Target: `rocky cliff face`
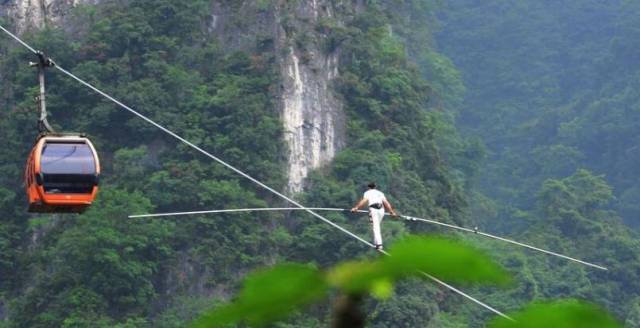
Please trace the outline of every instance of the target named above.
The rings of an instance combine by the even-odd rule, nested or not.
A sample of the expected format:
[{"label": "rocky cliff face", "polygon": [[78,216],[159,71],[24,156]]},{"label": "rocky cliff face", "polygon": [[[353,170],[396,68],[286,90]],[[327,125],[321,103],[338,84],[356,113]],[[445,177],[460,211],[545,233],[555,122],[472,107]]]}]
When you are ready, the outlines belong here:
[{"label": "rocky cliff face", "polygon": [[[289,188],[292,193],[302,191],[304,180],[310,170],[318,168],[331,161],[344,142],[344,119],[341,104],[333,93],[332,82],[338,75],[338,50],[328,52],[322,49],[322,37],[303,28],[298,33],[296,42],[291,42],[286,36],[279,40],[281,51],[282,101],[282,116],[285,129],[285,139],[289,148],[288,165]],[[297,20],[308,22],[306,26],[316,26],[320,19],[326,18],[330,19],[334,18],[333,10],[330,1],[312,0],[314,1],[301,1],[294,11]]]},{"label": "rocky cliff face", "polygon": [[31,28],[43,28],[48,24],[58,24],[71,9],[79,4],[88,3],[96,4],[99,0],[8,0],[0,4],[0,16],[6,16],[14,21],[17,33],[21,33]]},{"label": "rocky cliff face", "polygon": [[[270,41],[272,45],[267,51],[273,51],[280,72],[281,82],[278,94],[285,139],[288,148],[287,159],[288,191],[292,193],[303,191],[305,179],[310,171],[321,167],[331,161],[344,142],[344,122],[341,103],[334,94],[332,83],[338,74],[338,48],[328,52],[323,49],[323,36],[315,28],[322,19],[338,20],[332,0],[305,0],[296,2],[286,1],[258,2],[254,1],[213,1],[209,31],[219,36],[225,48],[260,51],[260,42]],[[78,4],[99,2],[97,0],[10,0],[0,6],[0,14],[13,19],[18,34],[30,28],[41,28],[49,24],[60,24],[67,13]],[[245,20],[245,16],[256,19]]]},{"label": "rocky cliff face", "polygon": [[[236,48],[246,49],[265,42],[272,43],[281,78],[279,98],[285,141],[288,147],[287,161],[288,191],[293,193],[303,191],[304,181],[310,171],[321,167],[330,162],[344,143],[344,123],[342,105],[335,95],[332,84],[338,73],[338,48],[329,52],[324,49],[324,37],[316,28],[321,21],[326,19],[337,20],[333,2],[326,0],[274,1],[262,6],[253,1],[244,1],[233,9],[228,5],[215,5],[212,20],[212,31],[220,36],[224,44]],[[233,18],[243,15],[256,18],[251,22],[234,23]]]}]

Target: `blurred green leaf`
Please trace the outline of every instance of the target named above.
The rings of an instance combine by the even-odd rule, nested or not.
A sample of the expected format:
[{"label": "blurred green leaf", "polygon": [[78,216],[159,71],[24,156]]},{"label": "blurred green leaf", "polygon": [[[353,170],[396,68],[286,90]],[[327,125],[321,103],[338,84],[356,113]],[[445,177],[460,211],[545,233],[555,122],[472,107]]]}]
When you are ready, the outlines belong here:
[{"label": "blurred green leaf", "polygon": [[521,311],[510,315],[516,322],[502,318],[498,318],[490,322],[488,327],[492,328],[539,327],[570,328],[606,328],[623,327],[619,323],[614,320],[610,315],[600,308],[595,305],[574,300],[565,300],[552,303],[534,304],[530,305]]},{"label": "blurred green leaf", "polygon": [[291,263],[278,265],[269,269],[251,274],[245,281],[244,286],[236,300],[232,303],[212,310],[194,323],[192,327],[216,327],[239,321],[244,321],[253,325],[260,325],[284,317],[297,308],[317,300],[325,296],[328,289],[328,286],[322,274],[315,268],[305,265]]},{"label": "blurred green leaf", "polygon": [[330,283],[350,293],[372,292],[375,296],[384,297],[391,292],[391,284],[396,281],[407,276],[422,276],[421,272],[427,273],[449,282],[488,283],[505,283],[509,281],[508,274],[483,253],[459,242],[439,237],[427,236],[414,236],[405,239],[393,245],[390,252],[390,256],[384,256],[372,261],[347,262],[339,265],[329,272],[328,277]]},{"label": "blurred green leaf", "polygon": [[410,236],[392,246],[389,252],[391,256],[382,259],[384,269],[391,275],[396,277],[415,273],[419,271],[425,272],[445,281],[463,283],[495,283],[504,284],[510,280],[508,274],[488,256],[482,252],[459,242],[441,237]]},{"label": "blurred green leaf", "polygon": [[331,284],[340,288],[349,293],[361,293],[371,289],[374,283],[379,280],[384,278],[384,271],[379,261],[374,262],[366,261],[353,261],[340,264],[328,272],[328,279]]},{"label": "blurred green leaf", "polygon": [[379,279],[381,280],[374,281],[372,285],[371,292],[373,296],[379,299],[386,299],[390,297],[392,295],[393,291],[393,282],[387,279]]}]

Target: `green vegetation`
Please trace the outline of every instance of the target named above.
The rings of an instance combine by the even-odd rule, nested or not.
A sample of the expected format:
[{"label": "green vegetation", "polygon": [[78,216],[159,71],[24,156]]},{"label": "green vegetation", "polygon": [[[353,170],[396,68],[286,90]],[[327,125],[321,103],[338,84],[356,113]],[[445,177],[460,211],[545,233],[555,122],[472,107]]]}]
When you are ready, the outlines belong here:
[{"label": "green vegetation", "polygon": [[[49,110],[55,129],[88,132],[102,157],[103,180],[98,202],[82,216],[61,215],[29,216],[24,211],[24,196],[20,187],[23,163],[34,136],[35,118],[32,99],[36,92],[35,72],[24,64],[30,59],[28,53],[3,42],[0,68],[3,73],[3,108],[0,134],[8,145],[0,150],[3,219],[0,224],[0,254],[1,292],[11,327],[92,326],[182,326],[202,310],[206,295],[224,300],[245,271],[280,260],[294,260],[328,265],[363,253],[367,249],[300,214],[232,215],[153,220],[127,220],[126,215],[140,212],[195,209],[205,207],[253,207],[273,203],[271,196],[163,135],[158,131],[52,70],[48,75]],[[75,30],[51,29],[26,35],[26,39],[65,67],[126,103],[270,185],[283,190],[284,184],[282,131],[277,105],[278,77],[275,48],[261,36],[256,36],[255,47],[237,51],[226,49],[207,29],[209,1],[142,1],[117,1],[77,7],[68,21]],[[458,217],[464,203],[460,185],[449,177],[448,168],[435,141],[445,123],[427,109],[426,85],[405,55],[403,44],[389,33],[390,20],[379,5],[347,20],[347,26],[331,28],[325,33],[343,33],[335,41],[342,54],[342,79],[337,87],[344,96],[350,124],[348,146],[327,173],[315,172],[308,194],[301,196],[324,205],[350,205],[357,197],[362,183],[373,176],[408,211],[449,219]],[[427,301],[422,283],[413,283],[402,303],[420,310]],[[335,214],[329,217],[368,236],[366,221]],[[400,223],[390,223],[385,231],[390,240],[407,232]],[[301,318],[297,321],[321,326],[323,309],[317,309],[316,319]],[[390,308],[379,313],[377,321],[383,322],[395,313]],[[266,1],[260,3],[259,13],[272,10]]]},{"label": "green vegetation", "polygon": [[[344,297],[338,299],[333,311],[333,328],[361,327],[365,324],[364,315],[360,309],[364,294],[381,299],[391,297],[393,284],[402,278],[410,276],[424,277],[424,273],[444,277],[445,281],[470,282],[484,284],[503,283],[509,278],[491,259],[481,252],[460,243],[438,237],[422,237],[412,236],[394,245],[388,255],[376,259],[342,263],[324,273],[313,267],[296,264],[283,264],[252,274],[246,279],[241,293],[232,303],[213,309],[195,322],[191,327],[222,327],[232,323],[245,322],[253,326],[263,325],[284,317],[301,307],[325,297],[330,287],[337,288]],[[489,327],[612,327],[621,327],[617,322],[597,306],[573,300],[566,300],[547,304],[531,304],[508,319],[500,317],[491,321]],[[441,254],[442,256],[425,260],[424,254]]]},{"label": "green vegetation", "polygon": [[262,272],[254,273],[246,278],[243,289],[235,302],[206,314],[194,324],[194,327],[204,327],[217,326],[242,321],[252,325],[262,324],[287,315],[295,309],[326,296],[327,285],[321,274],[315,269],[311,267],[297,264],[281,264]]},{"label": "green vegetation", "polygon": [[485,5],[465,0],[450,1],[443,13],[443,31],[440,35],[442,51],[449,55],[464,75],[468,93],[460,115],[460,126],[471,134],[482,137],[491,153],[480,187],[487,195],[521,209],[532,209],[535,198],[533,191],[546,179],[567,177],[579,169],[586,169],[605,176],[618,198],[611,208],[619,212],[627,224],[634,226],[639,212],[635,212],[638,178],[638,167],[630,164],[638,161],[637,134],[640,117],[637,81],[638,69],[636,58],[638,53],[638,3],[626,1],[603,3],[588,1],[570,1],[562,5],[547,1],[494,1]]},{"label": "green vegetation", "polygon": [[[102,158],[103,174],[98,202],[82,215],[27,215],[21,181],[23,164],[35,136],[36,74],[26,63],[34,58],[10,42],[0,42],[0,204],[0,317],[0,327],[184,327],[215,305],[232,318],[248,308],[255,314],[248,322],[259,322],[307,305],[273,327],[324,327],[330,324],[331,305],[354,300],[327,290],[356,291],[378,297],[357,299],[372,327],[477,327],[486,325],[491,315],[421,279],[406,278],[407,262],[456,282],[495,277],[499,269],[484,262],[485,256],[442,250],[459,242],[479,247],[513,275],[508,288],[466,286],[464,290],[503,311],[519,310],[532,301],[570,298],[594,301],[630,327],[640,327],[640,248],[636,232],[626,227],[640,211],[638,207],[638,134],[637,5],[632,2],[602,3],[571,1],[557,10],[550,1],[493,1],[480,6],[467,0],[366,1],[357,11],[351,2],[331,1],[333,17],[322,17],[315,26],[298,16],[296,1],[216,2],[227,26],[213,32],[212,1],[116,0],[75,7],[65,27],[24,34],[25,39],[63,66],[183,136],[279,190],[285,190],[285,150],[279,110],[281,50],[264,26],[277,16],[287,39],[310,59],[314,48],[339,55],[339,77],[332,86],[345,107],[347,143],[331,164],[311,174],[304,193],[294,196],[307,206],[349,207],[360,195],[365,183],[374,178],[400,212],[480,228],[608,266],[606,273],[477,238],[457,236],[455,240],[408,241],[405,251],[426,248],[430,253],[413,262],[402,258],[366,260],[367,248],[301,212],[246,214],[129,220],[127,214],[214,208],[278,206],[283,204],[267,193],[52,70],[47,74],[50,120],[58,130],[88,132]],[[412,233],[433,232],[432,226],[385,219],[383,234],[386,244]],[[592,309],[578,302],[534,306],[522,317],[550,312],[570,315]],[[364,237],[370,235],[365,216],[330,213],[326,217]],[[288,291],[273,314],[270,304],[250,302],[255,293]],[[250,276],[243,288],[239,281],[255,268],[291,262]],[[433,45],[438,16],[441,20],[441,52]],[[299,277],[280,288],[280,277]],[[230,308],[225,305],[240,289],[240,297]],[[609,318],[597,315],[592,322],[608,322]],[[220,33],[232,33],[234,38],[218,39]],[[460,135],[453,122],[458,122],[466,135]]]},{"label": "green vegetation", "polygon": [[[262,272],[256,273],[246,279],[242,292],[233,303],[212,310],[195,323],[193,327],[213,327],[241,321],[254,325],[266,323],[285,316],[297,308],[327,296],[329,287],[336,287],[343,293],[360,300],[362,295],[369,294],[381,299],[385,299],[391,296],[394,283],[403,278],[413,276],[424,278],[424,273],[435,275],[449,281],[483,283],[503,283],[508,280],[507,275],[488,257],[481,252],[467,246],[441,238],[413,236],[399,242],[392,247],[388,256],[379,257],[374,260],[366,260],[342,263],[324,273],[312,267],[295,264],[282,264]],[[426,259],[424,254],[438,254],[438,256]],[[348,327],[345,323],[336,325],[340,327]],[[352,304],[356,309],[360,304]],[[333,318],[339,321],[343,319]]]},{"label": "green vegetation", "polygon": [[481,138],[486,144],[488,154],[471,199],[471,210],[478,222],[493,230],[541,245],[545,245],[606,264],[611,272],[599,274],[564,263],[547,263],[535,258],[521,258],[510,256],[503,263],[520,273],[522,284],[519,291],[510,296],[513,302],[520,303],[533,299],[547,299],[563,295],[593,300],[604,306],[630,327],[636,327],[638,284],[638,234],[624,225],[637,226],[638,167],[637,137],[640,119],[638,80],[638,3],[626,1],[601,2],[585,1],[566,1],[561,4],[551,1],[494,1],[481,3],[465,0],[454,0],[444,5],[440,15],[442,30],[437,36],[441,51],[451,58],[464,77],[467,95],[459,110],[459,128],[467,135]]},{"label": "green vegetation", "polygon": [[545,327],[594,327],[610,327],[608,328],[621,327],[618,323],[605,312],[593,305],[575,301],[576,300],[570,300],[546,304],[532,304],[525,309],[512,315],[513,321],[502,318],[497,319],[490,323],[489,327],[494,328],[499,328],[520,327],[524,328]]},{"label": "green vegetation", "polygon": [[[35,72],[24,64],[31,58],[19,48],[4,48],[9,44],[3,42],[2,70],[10,83],[3,83],[3,105],[1,138],[10,144],[0,150],[3,219],[0,225],[0,252],[1,296],[10,301],[8,311],[12,326],[27,327],[78,326],[110,326],[136,327],[154,325],[150,315],[165,307],[159,301],[170,292],[186,294],[194,281],[208,289],[218,284],[232,283],[239,268],[256,266],[271,260],[265,255],[277,247],[284,247],[277,238],[287,238],[267,232],[269,215],[257,222],[250,216],[196,218],[181,222],[166,220],[127,220],[127,215],[155,210],[192,209],[204,206],[265,206],[264,195],[222,168],[211,164],[138,120],[53,71],[48,73],[48,84],[50,119],[57,129],[88,132],[102,157],[103,179],[98,201],[88,212],[80,216],[59,215],[31,216],[25,214],[25,200],[20,185],[24,160],[35,136],[35,114],[32,99],[36,89]],[[266,52],[258,65],[250,53],[226,52],[214,38],[201,28],[209,1],[155,1],[111,2],[96,7],[84,6],[75,11],[72,25],[85,27],[73,35],[57,30],[48,30],[25,37],[38,48],[44,50],[61,65],[95,84],[112,95],[277,188],[283,185],[281,129],[271,87],[275,84],[273,58]]]}]

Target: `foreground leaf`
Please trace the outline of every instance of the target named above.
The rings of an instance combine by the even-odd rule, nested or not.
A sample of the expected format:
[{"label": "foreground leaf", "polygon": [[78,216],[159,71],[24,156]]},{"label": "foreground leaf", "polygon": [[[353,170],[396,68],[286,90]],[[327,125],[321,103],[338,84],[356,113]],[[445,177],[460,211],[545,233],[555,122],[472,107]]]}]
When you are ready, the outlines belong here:
[{"label": "foreground leaf", "polygon": [[390,252],[391,256],[382,259],[384,269],[392,276],[401,276],[421,271],[432,275],[447,282],[468,283],[505,283],[509,281],[509,275],[489,257],[481,251],[456,241],[439,237],[411,236],[391,246]]},{"label": "foreground leaf", "polygon": [[510,315],[515,321],[515,322],[502,318],[498,318],[492,321],[488,327],[493,328],[525,328],[532,327],[577,328],[621,328],[622,326],[603,310],[595,305],[573,300],[567,300],[552,303],[538,304],[533,304],[521,311]]},{"label": "foreground leaf", "polygon": [[194,323],[192,327],[216,327],[236,322],[243,321],[253,325],[263,324],[284,317],[294,310],[324,297],[328,288],[323,276],[318,270],[309,266],[298,264],[282,264],[264,271],[260,271],[252,274],[245,280],[244,286],[236,300],[232,303],[212,310]]},{"label": "foreground leaf", "polygon": [[508,274],[483,253],[459,242],[438,237],[414,236],[399,242],[392,247],[389,256],[384,256],[372,261],[363,261],[349,262],[339,265],[329,272],[328,278],[331,283],[349,293],[359,293],[368,292],[378,297],[384,298],[390,295],[392,288],[392,283],[407,276],[415,276],[424,277],[422,272],[430,274],[448,282],[481,283],[506,283],[509,279]]}]

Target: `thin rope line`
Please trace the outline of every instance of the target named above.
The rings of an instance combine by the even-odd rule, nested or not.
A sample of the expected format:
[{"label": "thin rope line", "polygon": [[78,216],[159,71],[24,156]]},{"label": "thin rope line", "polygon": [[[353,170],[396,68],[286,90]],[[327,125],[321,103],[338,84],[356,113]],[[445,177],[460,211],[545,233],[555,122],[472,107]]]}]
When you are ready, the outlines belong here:
[{"label": "thin rope line", "polygon": [[[222,160],[199,147],[171,131],[119,101],[57,65],[54,67],[63,73],[113,102],[161,130],[224,166],[264,188],[285,200],[334,227],[346,234],[356,239],[374,249],[374,245],[351,232],[307,208],[290,198],[263,183],[231,165]],[[484,304],[478,300],[473,300],[478,304],[482,305],[487,309],[505,318],[510,319],[508,316]],[[18,38],[3,28],[2,29],[26,47],[35,53],[36,51]],[[471,297],[448,285],[440,282],[444,286],[457,293],[470,299]],[[437,279],[433,281],[439,282]]]},{"label": "thin rope line", "polygon": [[35,54],[37,54],[37,51],[19,38],[15,35],[6,29],[1,25],[0,24],[0,29],[2,30],[18,42]]},{"label": "thin rope line", "polygon": [[[550,255],[556,256],[562,258],[595,268],[607,271],[609,270],[605,267],[581,260],[565,255],[540,248],[513,240],[472,229],[462,227],[433,220],[403,215],[397,215],[409,221],[420,221],[438,225],[491,238],[534,250]],[[201,211],[163,213],[153,214],[130,215],[129,218],[163,217],[168,216],[177,216],[202,214],[221,213],[246,212],[259,211],[275,211],[300,210],[300,208],[243,208],[241,209],[207,210]],[[348,209],[336,208],[309,208],[310,210],[323,211],[348,211]],[[366,211],[359,210],[358,212],[366,213]]]},{"label": "thin rope line", "polygon": [[558,253],[546,250],[533,246],[521,243],[516,241],[501,237],[482,232],[477,232],[477,234],[500,240],[507,242],[524,247],[544,253],[562,258],[589,266],[595,268],[606,271],[608,271],[608,268],[595,264],[578,259],[574,258]]},{"label": "thin rope line", "polygon": [[[421,270],[416,270],[421,274],[435,282],[451,290],[481,306],[515,323],[515,320],[505,314],[504,314],[490,306],[473,297],[450,285]],[[381,249],[377,251],[379,251],[387,256],[391,257],[391,254]]]},{"label": "thin rope line", "polygon": [[[163,213],[151,214],[129,215],[128,218],[142,218],[155,217],[178,216],[192,215],[203,214],[224,213],[245,212],[250,212],[277,211],[298,210],[302,210],[297,207],[279,207],[277,208],[249,208],[233,209],[211,210],[196,211],[184,212],[179,212]],[[337,208],[316,208],[310,207],[306,209],[313,210],[338,211],[346,211],[345,209]],[[361,212],[366,212],[364,211],[358,211]]]},{"label": "thin rope line", "polygon": [[[251,212],[280,211],[297,210],[301,210],[300,208],[284,207],[280,207],[276,208],[251,208],[233,209],[213,210],[166,213],[153,214],[131,215],[127,217],[132,218],[144,218],[155,217],[178,216],[203,214],[224,213]],[[482,302],[446,283],[423,271],[418,272],[431,280],[455,292],[464,297],[509,320],[514,321],[513,319],[490,306]],[[336,211],[349,211],[348,209],[336,208],[307,208],[313,210]],[[387,252],[381,249],[380,252],[388,256],[392,256]],[[359,210],[360,213],[367,213],[367,211]]]},{"label": "thin rope line", "polygon": [[446,287],[473,302],[511,321],[516,322],[515,320],[507,315],[502,313],[490,306],[469,295],[454,287],[422,271],[418,271],[422,274],[433,281]]},{"label": "thin rope line", "polygon": [[533,246],[513,240],[483,232],[479,231],[476,229],[470,229],[436,221],[427,219],[412,217],[405,217],[409,220],[426,222],[440,225],[463,231],[469,232],[516,245],[538,251],[546,254],[555,256],[595,268],[606,271],[609,270],[605,267],[578,259],[565,255]]}]

